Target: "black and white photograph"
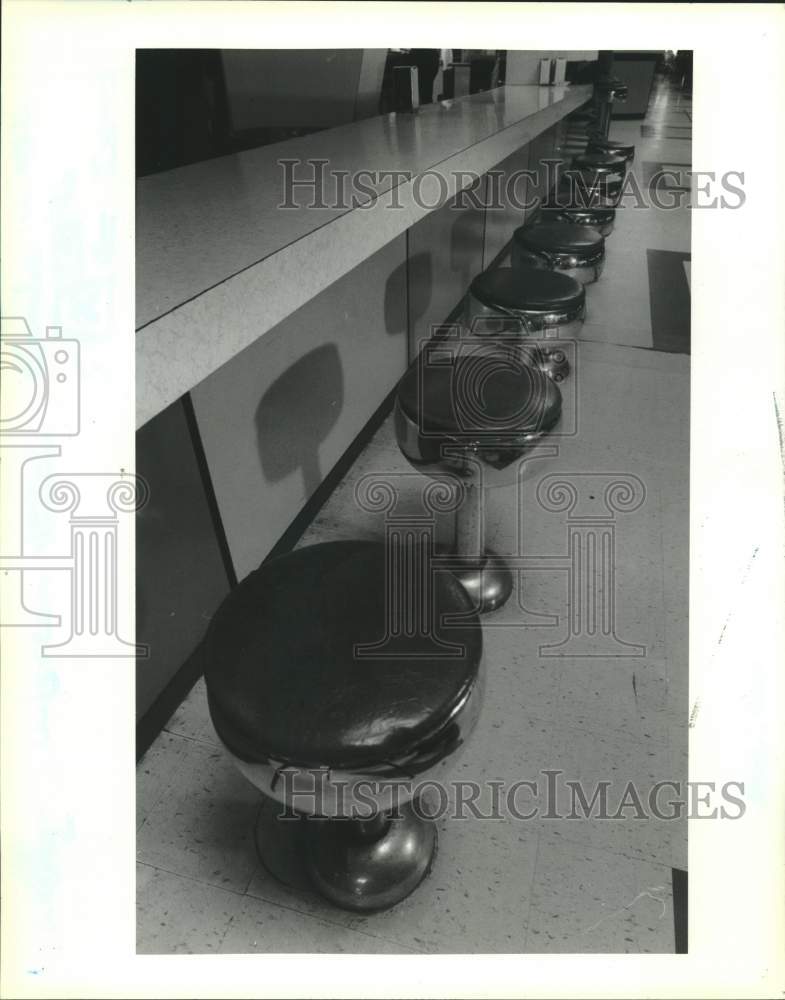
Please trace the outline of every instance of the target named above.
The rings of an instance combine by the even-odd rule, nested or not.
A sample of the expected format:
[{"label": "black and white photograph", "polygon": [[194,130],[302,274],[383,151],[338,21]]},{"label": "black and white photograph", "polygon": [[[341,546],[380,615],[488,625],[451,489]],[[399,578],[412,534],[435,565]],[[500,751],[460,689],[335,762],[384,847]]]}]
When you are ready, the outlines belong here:
[{"label": "black and white photograph", "polygon": [[[785,309],[775,247],[785,201],[774,166],[782,157],[783,10],[754,5],[626,4],[47,2],[8,0],[13,48],[4,45],[2,379],[4,756],[25,778],[5,767],[4,995],[173,996],[688,995],[779,996],[785,980],[781,941],[783,798],[782,657]],[[43,166],[41,121],[50,121],[54,164]]]},{"label": "black and white photograph", "polygon": [[687,949],[688,506],[689,502],[691,51],[343,50],[146,50],[137,52],[137,337],[156,366],[161,339],[182,344],[164,380],[137,381],[137,466],[151,493],[137,520],[137,638],[150,652],[136,664],[139,725],[138,946],[142,952],[679,952]]}]

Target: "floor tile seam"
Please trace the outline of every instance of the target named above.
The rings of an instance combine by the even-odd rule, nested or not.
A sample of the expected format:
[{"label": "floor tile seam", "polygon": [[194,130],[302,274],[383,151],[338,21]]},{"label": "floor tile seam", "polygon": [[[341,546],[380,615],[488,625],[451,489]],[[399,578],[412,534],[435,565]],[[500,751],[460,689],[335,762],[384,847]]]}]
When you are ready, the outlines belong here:
[{"label": "floor tile seam", "polygon": [[[581,341],[587,343],[600,343],[615,346],[627,347],[632,345],[626,344],[620,341],[612,340],[607,340],[597,337],[585,337],[581,336]],[[654,351],[653,347],[638,345],[634,345],[636,349],[651,351]],[[637,332],[645,333],[647,331],[641,329]],[[591,324],[594,325],[601,325],[599,324]]]},{"label": "floor tile seam", "polygon": [[[243,891],[221,886],[192,875],[188,875],[150,862],[137,859],[137,863],[145,867],[188,882],[224,893],[230,894],[240,900],[257,900],[278,908],[342,930],[360,934],[373,939],[384,940],[392,944],[402,944],[392,938],[353,927],[324,915],[309,913],[294,905],[288,905],[278,900],[274,900],[266,895],[248,892],[248,888]],[[234,918],[234,914],[229,921],[225,932],[218,947],[220,948]],[[256,873],[261,870],[261,866],[257,866],[251,877],[251,883]],[[415,946],[407,946],[419,951]]]},{"label": "floor tile seam", "polygon": [[215,889],[223,893],[227,893],[242,899],[246,894],[245,892],[217,884],[195,876],[176,871],[170,868],[145,860],[137,856],[136,863],[145,867],[185,881],[197,884],[206,888]]},{"label": "floor tile seam", "polygon": [[215,749],[223,750],[223,745],[219,742],[214,742],[205,738],[197,736],[194,736],[166,728],[162,731],[170,735],[178,737],[189,742],[199,743],[204,746]]},{"label": "floor tile seam", "polygon": [[[182,740],[183,741],[189,740],[190,738],[180,733],[174,732],[164,727],[143,756],[136,765],[137,772],[142,767],[150,754],[157,749],[163,752],[168,752],[171,748],[163,746],[162,738],[165,733],[168,736],[174,737],[176,741]],[[187,693],[177,710],[183,705],[188,696]]]}]

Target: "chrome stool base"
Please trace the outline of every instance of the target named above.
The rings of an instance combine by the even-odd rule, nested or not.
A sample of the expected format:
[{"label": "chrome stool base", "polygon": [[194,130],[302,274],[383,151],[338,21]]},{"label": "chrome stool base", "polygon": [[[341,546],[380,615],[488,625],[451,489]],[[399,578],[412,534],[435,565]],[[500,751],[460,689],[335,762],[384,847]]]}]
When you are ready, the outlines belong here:
[{"label": "chrome stool base", "polygon": [[[412,892],[429,872],[438,841],[431,805],[424,813],[404,779],[436,780],[464,747],[481,708],[483,686],[482,629],[465,590],[451,573],[408,573],[403,597],[417,610],[427,604],[425,615],[392,605],[387,597],[399,579],[387,544],[360,540],[325,542],[299,549],[268,561],[245,578],[215,612],[203,645],[209,712],[219,740],[238,769],[263,796],[256,819],[255,842],[264,868],[286,885],[319,892],[336,905],[363,913],[388,908]],[[431,535],[416,536],[408,565],[426,569],[433,548]],[[444,666],[444,650],[449,649],[450,663]]]},{"label": "chrome stool base", "polygon": [[584,285],[593,283],[598,280],[603,270],[605,254],[605,240],[601,233],[592,226],[578,225],[565,222],[550,222],[545,221],[520,227],[514,231],[511,248],[511,262],[514,269],[525,267],[529,255],[535,253],[542,257],[552,270],[560,271]]},{"label": "chrome stool base", "polygon": [[[514,577],[505,561],[486,548],[484,537],[486,489],[516,482],[521,459],[560,421],[562,398],[558,386],[543,372],[515,359],[523,350],[522,337],[513,338],[514,349],[493,348],[494,336],[488,337],[488,344],[481,344],[462,356],[458,354],[460,336],[454,342],[455,353],[449,363],[430,363],[427,353],[406,372],[398,387],[395,406],[396,437],[402,453],[415,468],[436,479],[446,474],[456,480],[455,526],[453,544],[440,562],[439,568],[451,572],[471,601],[475,614],[489,613],[499,608],[511,597]],[[474,386],[481,404],[493,399],[494,410],[466,406]],[[443,353],[447,339],[435,344]]]},{"label": "chrome stool base", "polygon": [[467,592],[477,613],[484,614],[495,611],[504,605],[511,595],[513,588],[513,579],[512,574],[505,562],[491,551],[487,549],[483,562],[476,562],[466,559],[465,565],[450,566],[450,570],[457,578]]},{"label": "chrome stool base", "polygon": [[429,873],[436,852],[437,830],[435,823],[416,814],[410,802],[400,806],[394,819],[381,814],[370,820],[308,818],[304,831],[306,867],[313,884],[319,892],[338,907],[365,913],[388,909],[411,894]]},{"label": "chrome stool base", "polygon": [[604,260],[597,263],[581,264],[574,266],[561,259],[553,266],[558,270],[568,275],[578,281],[585,286],[597,282],[602,274],[604,266]]},{"label": "chrome stool base", "polygon": [[528,267],[528,254],[523,248],[513,246],[513,266],[496,268],[475,277],[466,296],[464,322],[474,338],[487,338],[489,349],[498,351],[501,356],[509,354],[521,364],[539,370],[555,382],[562,382],[569,376],[570,368],[564,341],[578,339],[585,315],[585,293],[579,283],[546,267],[549,273],[544,274],[541,268]]},{"label": "chrome stool base", "polygon": [[560,383],[568,378],[571,368],[565,352],[562,348],[555,346],[551,348],[540,346],[533,361],[540,370],[555,382]]},{"label": "chrome stool base", "polygon": [[[534,343],[529,343],[523,338],[515,351],[520,363],[539,370],[556,383],[561,383],[567,379],[571,371],[571,367],[563,344],[553,340],[539,340]],[[579,322],[572,322],[565,324],[567,330],[575,326],[582,327],[583,321],[582,316]],[[536,331],[541,336],[548,331]]]}]

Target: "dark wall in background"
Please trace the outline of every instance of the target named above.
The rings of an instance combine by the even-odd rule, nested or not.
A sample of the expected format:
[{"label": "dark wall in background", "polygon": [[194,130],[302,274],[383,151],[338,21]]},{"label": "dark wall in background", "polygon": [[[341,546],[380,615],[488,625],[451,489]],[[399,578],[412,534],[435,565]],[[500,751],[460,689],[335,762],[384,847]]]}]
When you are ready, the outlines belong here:
[{"label": "dark wall in background", "polygon": [[623,102],[615,102],[613,108],[612,119],[643,119],[647,112],[655,77],[655,73],[665,54],[661,51],[629,51],[614,52],[611,72],[628,86],[628,98]]},{"label": "dark wall in background", "polygon": [[230,130],[222,61],[218,50],[169,50],[163,49],[151,50],[139,49],[136,58],[136,176],[143,176],[221,155],[230,149]]},{"label": "dark wall in background", "polygon": [[143,176],[223,155],[278,142],[378,114],[386,50],[356,49],[256,50],[139,49],[136,61],[136,176]]},{"label": "dark wall in background", "polygon": [[[144,176],[227,154],[286,140],[393,110],[392,69],[399,65],[417,65],[420,73],[420,104],[425,104],[440,97],[439,49],[392,52],[386,49],[345,49],[246,50],[242,49],[139,49],[136,56],[136,176]],[[470,59],[469,93],[480,92],[503,81],[506,53],[501,50],[495,54],[473,54]]]}]

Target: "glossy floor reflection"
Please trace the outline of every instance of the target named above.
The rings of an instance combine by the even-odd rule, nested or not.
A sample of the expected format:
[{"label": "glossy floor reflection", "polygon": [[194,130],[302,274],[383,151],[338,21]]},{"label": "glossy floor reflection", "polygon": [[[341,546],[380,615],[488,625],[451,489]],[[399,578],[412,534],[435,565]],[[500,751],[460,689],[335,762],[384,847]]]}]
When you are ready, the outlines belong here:
[{"label": "glossy floor reflection", "polygon": [[[486,705],[469,747],[452,774],[456,780],[530,782],[513,800],[520,815],[541,807],[535,818],[442,819],[436,867],[415,894],[387,913],[367,917],[334,909],[306,888],[286,888],[260,868],[251,837],[261,798],[223,755],[209,721],[203,683],[199,681],[138,767],[138,951],[147,953],[348,952],[450,953],[467,952],[674,952],[671,868],[687,868],[685,820],[632,819],[556,819],[546,817],[546,771],[555,772],[561,813],[570,812],[569,781],[579,781],[588,796],[601,781],[609,781],[613,809],[630,781],[643,799],[658,781],[687,779],[687,669],[689,421],[689,356],[653,350],[646,250],[689,251],[689,213],[681,211],[619,211],[603,278],[588,290],[589,317],[565,400],[565,425],[574,433],[549,441],[549,452],[526,465],[519,481],[491,492],[486,514],[487,543],[523,565],[517,593],[502,610],[484,620],[487,673]],[[546,476],[569,481],[593,503],[603,482],[625,480],[643,485],[638,508],[613,512],[615,634],[620,644],[610,651],[596,630],[582,629],[578,651],[567,645],[571,514],[543,504]],[[384,537],[384,516],[359,508],[354,488],[363,475],[374,474],[393,482],[409,510],[417,507],[425,481],[401,457],[388,419],[323,508],[299,544],[339,538]],[[635,171],[646,161],[689,163],[689,141],[640,136],[640,122],[614,123],[611,134],[636,143]],[[656,93],[646,125],[686,123],[691,104],[665,87]],[[441,518],[437,533],[446,539],[450,524]]]}]

